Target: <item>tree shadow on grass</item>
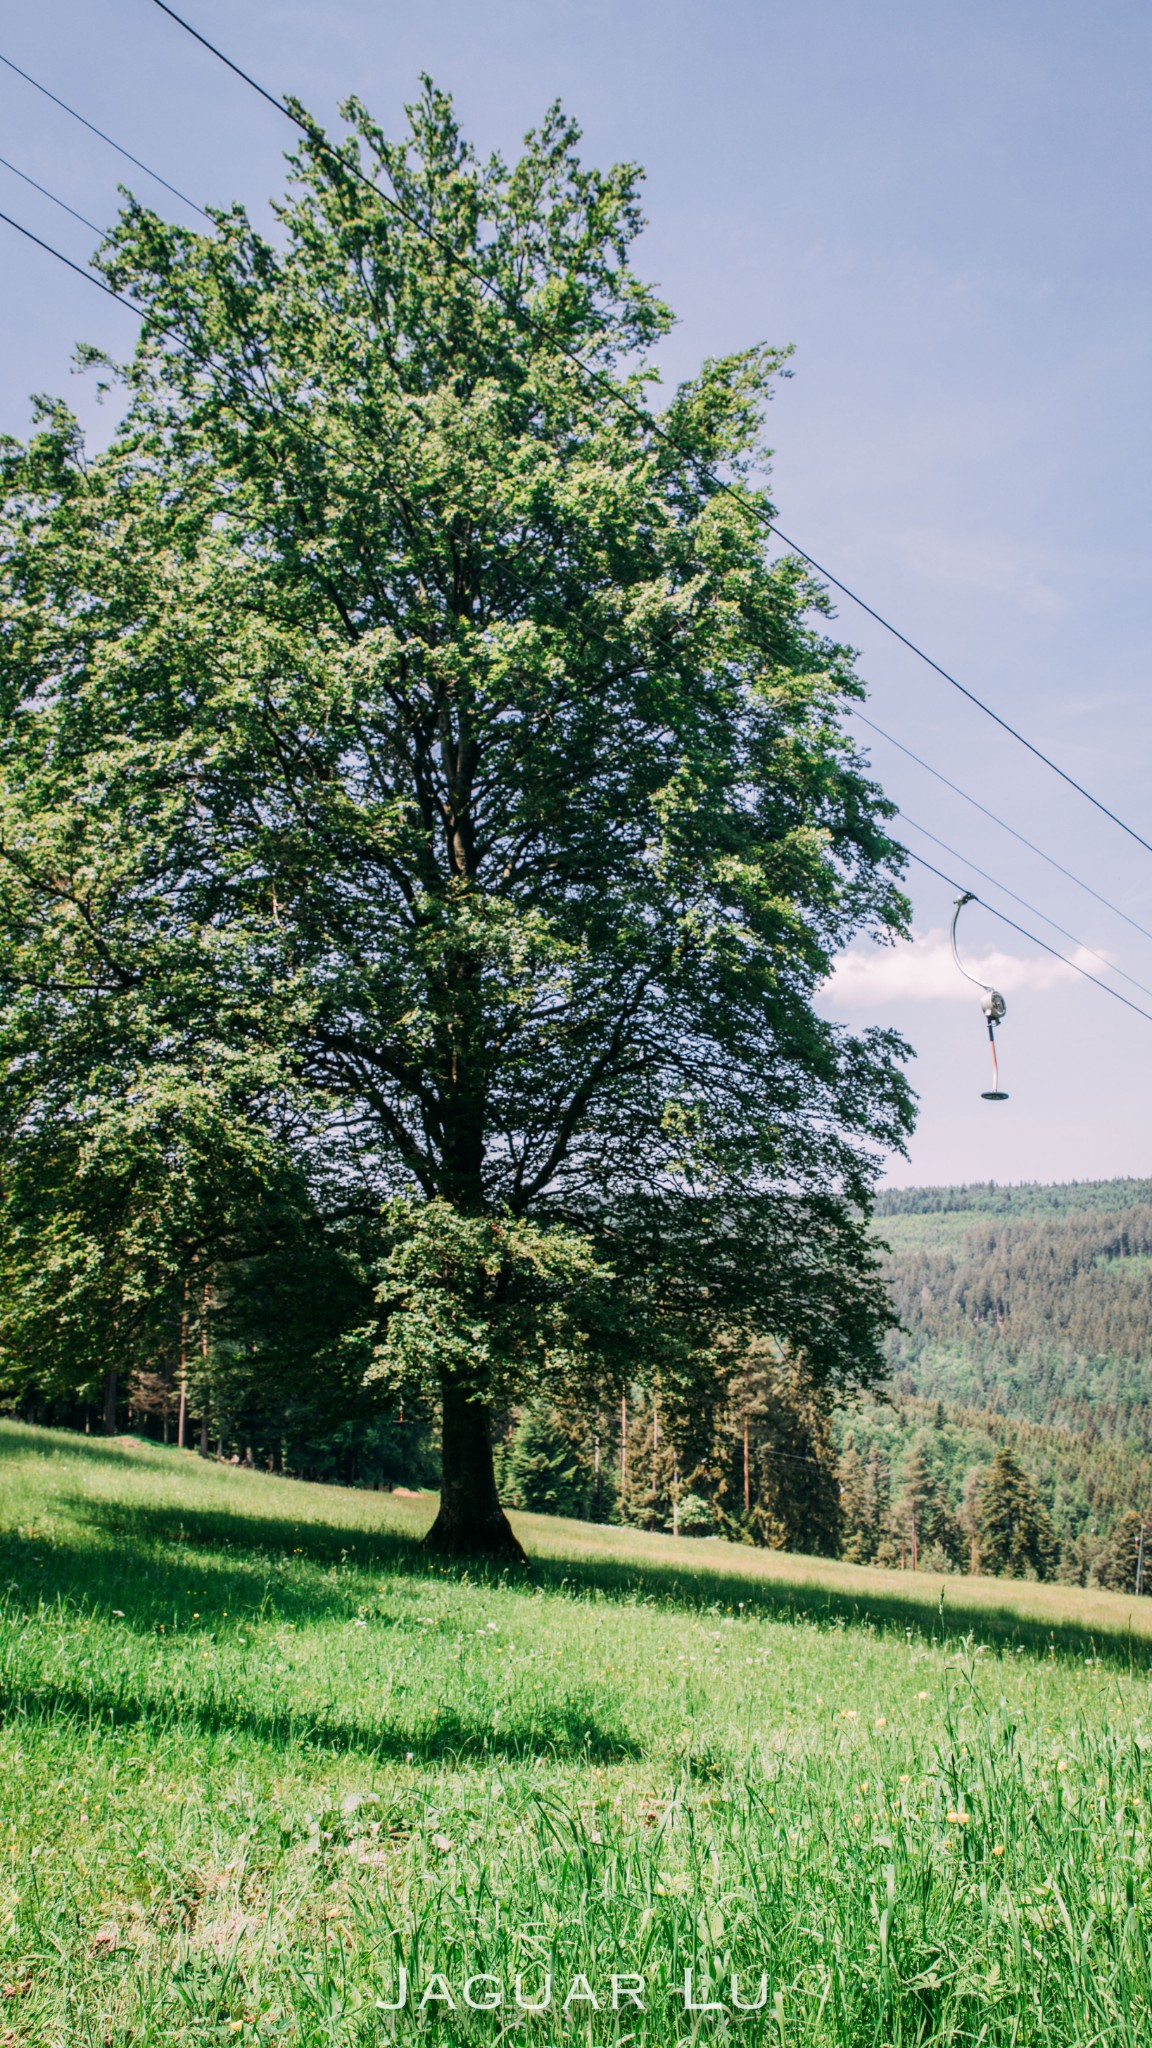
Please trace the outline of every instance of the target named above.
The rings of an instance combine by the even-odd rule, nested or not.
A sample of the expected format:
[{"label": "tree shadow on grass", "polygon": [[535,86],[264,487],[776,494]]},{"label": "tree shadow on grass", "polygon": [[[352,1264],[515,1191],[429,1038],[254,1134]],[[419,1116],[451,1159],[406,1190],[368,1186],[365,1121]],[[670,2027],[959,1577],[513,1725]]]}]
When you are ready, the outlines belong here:
[{"label": "tree shadow on grass", "polygon": [[500,1727],[456,1712],[440,1712],[434,1725],[413,1729],[291,1709],[263,1713],[242,1700],[216,1696],[205,1699],[135,1694],[110,1686],[86,1688],[40,1678],[23,1683],[11,1678],[0,1681],[0,1722],[83,1725],[87,1731],[144,1727],[157,1731],[195,1732],[199,1736],[233,1736],[283,1751],[292,1747],[327,1756],[354,1754],[383,1761],[419,1764],[508,1763],[577,1761],[600,1765],[636,1760],[644,1754],[643,1746],[620,1731],[601,1726],[576,1704],[560,1701],[531,1716],[513,1714]]},{"label": "tree shadow on grass", "polygon": [[[251,1740],[262,1745],[424,1764],[545,1760],[608,1764],[643,1756],[644,1744],[594,1711],[588,1700],[560,1696],[489,1710],[430,1705],[426,1694],[376,1719],[370,1704],[350,1714],[307,1702],[266,1705],[245,1694],[252,1681],[241,1666],[205,1671],[202,1686],[187,1667],[164,1669],[164,1653],[216,1641],[226,1655],[246,1616],[296,1624],[350,1621],[368,1604],[367,1628],[379,1632],[402,1626],[420,1634],[415,1615],[372,1612],[360,1570],[349,1574],[346,1584],[313,1574],[311,1585],[297,1572],[303,1545],[287,1539],[312,1534],[311,1558],[330,1565],[334,1551],[317,1533],[274,1519],[148,1508],[126,1513],[113,1504],[82,1499],[74,1505],[94,1529],[92,1543],[18,1530],[0,1531],[0,1600],[10,1616],[41,1618],[46,1607],[67,1622],[96,1613],[119,1634],[156,1647],[133,1649],[119,1671],[83,1682],[40,1665],[42,1629],[24,1633],[0,1680],[0,1721],[65,1722],[106,1730],[137,1726]],[[416,1542],[390,1539],[356,1563],[386,1564],[393,1582],[407,1571],[424,1580]],[[174,1562],[165,1552],[178,1540],[183,1554]],[[336,1561],[348,1563],[347,1546],[336,1546]],[[329,1653],[339,1660],[339,1635]]]},{"label": "tree shadow on grass", "polygon": [[176,1545],[190,1554],[204,1554],[228,1561],[229,1566],[254,1568],[258,1559],[278,1570],[296,1561],[330,1570],[343,1566],[355,1571],[384,1571],[397,1575],[415,1571],[426,1577],[434,1561],[419,1548],[423,1533],[386,1528],[370,1529],[250,1510],[192,1507],[175,1500],[172,1505],[143,1502],[130,1504],[75,1494],[68,1498],[68,1513],[98,1529],[104,1540],[149,1552]]},{"label": "tree shadow on grass", "polygon": [[[365,1577],[395,1579],[422,1574],[417,1540],[383,1531],[358,1543],[338,1530],[277,1518],[141,1505],[132,1508],[79,1495],[68,1498],[69,1516],[81,1529],[72,1539],[9,1528],[0,1532],[0,1589],[24,1604],[58,1600],[70,1606],[111,1610],[132,1629],[151,1635],[200,1620],[208,1628],[226,1619],[238,1624],[264,1614],[297,1625],[357,1617],[365,1607]],[[374,1627],[415,1626],[415,1618],[382,1613],[373,1615]]]},{"label": "tree shadow on grass", "polygon": [[[433,1558],[421,1549],[420,1535],[261,1512],[246,1504],[235,1509],[192,1507],[175,1498],[170,1506],[97,1500],[78,1494],[67,1505],[104,1540],[74,1558],[68,1570],[57,1546],[32,1544],[45,1562],[28,1570],[25,1582],[47,1594],[137,1608],[136,1626],[154,1627],[157,1606],[183,1605],[192,1589],[235,1617],[264,1607],[293,1620],[330,1618],[342,1597],[338,1580],[294,1580],[285,1566],[299,1560],[318,1568],[349,1567],[348,1609],[364,1596],[353,1576],[363,1572],[410,1579],[542,1589],[566,1598],[591,1598],[684,1611],[735,1613],[827,1627],[864,1626],[891,1635],[959,1642],[968,1637],[991,1647],[1079,1660],[1092,1655],[1113,1666],[1152,1669],[1152,1639],[1105,1622],[1088,1627],[1073,1618],[1033,1618],[965,1601],[963,1578],[944,1581],[944,1598],[915,1588],[845,1590],[770,1578],[770,1564],[757,1576],[702,1558],[699,1568],[657,1559],[531,1558],[525,1571]],[[0,1430],[0,1453],[40,1454],[42,1446],[106,1463],[134,1462],[138,1454],[115,1443],[32,1430]],[[14,1535],[0,1535],[0,1586],[12,1579]],[[163,1553],[174,1545],[181,1549],[178,1563]]]},{"label": "tree shadow on grass", "polygon": [[[223,1553],[227,1572],[253,1606],[265,1600],[284,1613],[330,1616],[339,1591],[331,1582],[303,1589],[274,1567],[285,1558],[408,1579],[544,1590],[563,1598],[591,1598],[684,1611],[734,1613],[826,1627],[864,1626],[903,1638],[909,1630],[929,1640],[959,1642],[968,1637],[991,1647],[1078,1660],[1091,1655],[1124,1667],[1152,1669],[1152,1639],[1105,1624],[1088,1629],[1073,1619],[1033,1618],[964,1601],[962,1578],[943,1580],[944,1596],[915,1589],[849,1591],[771,1579],[767,1553],[764,1573],[755,1575],[703,1560],[699,1569],[657,1559],[634,1560],[529,1558],[527,1570],[510,1570],[506,1565],[462,1564],[428,1555],[416,1534],[355,1529],[244,1512],[141,1506],[130,1510],[85,1500],[80,1508],[110,1536],[153,1549],[179,1541],[202,1576]],[[350,1603],[358,1592],[354,1579],[347,1590]],[[1012,1582],[1005,1582],[1005,1600],[1012,1598]]]},{"label": "tree shadow on grass", "polygon": [[[664,1607],[731,1613],[838,1628],[863,1627],[904,1639],[909,1632],[937,1642],[959,1644],[967,1639],[1006,1651],[1020,1650],[1082,1662],[1086,1656],[1141,1670],[1152,1668],[1152,1638],[1104,1623],[1088,1628],[1073,1619],[1029,1617],[963,1600],[963,1578],[942,1580],[943,1597],[914,1589],[878,1592],[870,1588],[855,1592],[730,1570],[710,1564],[698,1570],[656,1560],[633,1561],[532,1559],[534,1581],[550,1590]],[[1005,1581],[1005,1601],[1011,1599],[1015,1582]]]}]

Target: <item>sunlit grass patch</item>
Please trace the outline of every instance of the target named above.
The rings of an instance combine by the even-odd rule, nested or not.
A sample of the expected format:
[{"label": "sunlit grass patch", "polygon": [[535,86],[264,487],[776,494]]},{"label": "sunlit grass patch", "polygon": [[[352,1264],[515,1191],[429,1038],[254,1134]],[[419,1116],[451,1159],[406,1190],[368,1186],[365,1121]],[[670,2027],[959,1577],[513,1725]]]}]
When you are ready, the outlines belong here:
[{"label": "sunlit grass patch", "polygon": [[[841,1567],[521,1518],[538,1560],[526,1574],[487,1576],[430,1568],[414,1543],[432,1504],[306,1487],[147,1447],[102,1444],[9,1426],[0,1431],[0,1824],[4,1831],[0,2037],[16,2043],[371,2042],[404,2038],[661,2043],[735,2032],[783,2043],[1141,2042],[1149,2033],[1148,1680],[1139,1633],[1129,1651],[1124,1603],[1023,1588],[948,1583],[941,1630],[940,1585]],[[612,1977],[643,1977],[645,2010],[612,2001]],[[766,2001],[757,2019],[733,2009],[756,1998],[763,1972]],[[552,2004],[530,2017],[514,2001],[539,2002],[551,1976]],[[407,2011],[390,2010],[407,1972]]]}]

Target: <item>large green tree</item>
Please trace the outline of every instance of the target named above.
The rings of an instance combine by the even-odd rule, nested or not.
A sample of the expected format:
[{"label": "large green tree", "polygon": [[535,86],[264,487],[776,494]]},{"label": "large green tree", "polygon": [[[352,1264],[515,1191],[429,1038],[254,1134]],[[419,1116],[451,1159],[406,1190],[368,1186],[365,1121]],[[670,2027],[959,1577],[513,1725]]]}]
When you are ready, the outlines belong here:
[{"label": "large green tree", "polygon": [[107,449],[91,455],[64,409],[47,407],[29,446],[6,451],[0,765],[5,1072],[40,1116],[113,1093],[174,1062],[183,1074],[227,1072],[236,1121],[273,1135],[332,1219],[379,1217],[378,1329],[357,1334],[383,1377],[436,1379],[443,1408],[443,1506],[432,1539],[447,1549],[512,1549],[494,1484],[488,1407],[562,1379],[706,1375],[719,1333],[774,1333],[826,1385],[874,1378],[885,1309],[862,1225],[879,1149],[901,1142],[911,1114],[895,1036],[836,1028],[813,1005],[832,956],[853,933],[891,934],[905,915],[886,807],[839,722],[856,684],[849,653],[822,633],[823,595],[796,559],[770,559],[753,474],[777,353],[761,346],[709,364],[652,418],[649,363],[672,317],[629,261],[640,223],[635,169],[585,169],[571,122],[554,109],[513,166],[473,156],[445,98],[428,85],[395,143],[353,102],[338,148],[310,127],[271,235],[235,207],[195,234],[130,205],[99,261],[143,316],[133,360],[110,372],[127,403]]},{"label": "large green tree", "polygon": [[1052,1578],[1059,1559],[1059,1545],[1048,1512],[1030,1475],[1020,1465],[1007,1446],[1002,1446],[982,1473],[973,1491],[973,1526],[977,1544],[980,1571],[998,1576]]}]

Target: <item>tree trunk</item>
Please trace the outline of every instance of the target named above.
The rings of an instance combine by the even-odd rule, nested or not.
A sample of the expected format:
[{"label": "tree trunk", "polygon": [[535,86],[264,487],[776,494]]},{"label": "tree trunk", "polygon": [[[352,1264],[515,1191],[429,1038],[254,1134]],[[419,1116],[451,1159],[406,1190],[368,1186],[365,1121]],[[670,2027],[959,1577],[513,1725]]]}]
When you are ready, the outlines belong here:
[{"label": "tree trunk", "polygon": [[185,1279],[180,1331],[179,1393],[177,1444],[182,1451],[186,1448],[187,1425],[187,1340],[188,1312],[187,1308],[188,1284]]},{"label": "tree trunk", "polygon": [[106,1380],[104,1407],[104,1430],[106,1435],[113,1436],[117,1432],[118,1368],[114,1365],[109,1368]]},{"label": "tree trunk", "polygon": [[468,1399],[458,1385],[446,1380],[442,1384],[442,1477],[440,1510],[424,1542],[431,1551],[454,1557],[482,1557],[524,1563],[526,1557],[500,1506],[495,1478],[488,1409],[484,1403]]}]

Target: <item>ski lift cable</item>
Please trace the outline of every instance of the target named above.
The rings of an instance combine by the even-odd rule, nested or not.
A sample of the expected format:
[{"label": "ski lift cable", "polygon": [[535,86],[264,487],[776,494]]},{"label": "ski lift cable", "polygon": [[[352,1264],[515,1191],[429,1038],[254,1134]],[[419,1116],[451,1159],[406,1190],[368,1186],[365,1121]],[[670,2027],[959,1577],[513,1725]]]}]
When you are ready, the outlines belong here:
[{"label": "ski lift cable", "polygon": [[131,152],[7,56],[0,52],[0,62],[77,121],[122,157],[166,189],[184,204],[206,219],[212,218],[205,209]]},{"label": "ski lift cable", "polygon": [[962,885],[909,847],[909,857],[950,887],[965,895],[968,901],[975,902],[1000,921],[1087,980],[1109,996],[1152,1024],[1152,1012],[1147,1011],[1035,934],[973,892],[965,891]]},{"label": "ski lift cable", "polygon": [[[108,285],[91,270],[78,263],[4,211],[0,210],[0,221],[12,228],[23,237],[54,257],[77,275],[100,290],[108,297],[118,302],[139,319],[144,319],[143,309],[134,302]],[[159,328],[157,332],[171,335],[175,340],[180,338],[173,329]]]},{"label": "ski lift cable", "polygon": [[1056,859],[1000,816],[856,707],[851,706],[851,716],[869,728],[1012,837],[1144,937],[1152,941],[1152,930],[1142,924]]},{"label": "ski lift cable", "polygon": [[[709,465],[701,465],[700,474],[738,505],[746,517],[773,534],[787,550],[858,607],[1146,851],[1152,854],[1152,843],[1007,720],[786,533],[762,506],[750,504],[745,496]],[[303,119],[288,103],[266,88],[164,0],[153,0],[160,10],[307,137],[309,141],[441,249],[489,295],[530,328],[548,333],[547,324],[498,286],[431,227],[327,141],[317,124]],[[551,335],[552,346],[575,366],[580,375],[633,417],[649,433],[681,454],[691,454],[666,427],[608,376],[587,363],[575,349]]]},{"label": "ski lift cable", "polygon": [[1040,918],[1074,945],[1144,994],[1152,998],[1152,989],[1135,978],[1053,919],[1050,915],[1021,896],[1015,891],[911,817],[904,809],[898,807],[898,814],[903,821],[954,858],[962,861],[973,871],[1020,905],[1031,914]]},{"label": "ski lift cable", "polygon": [[[143,319],[145,316],[140,306],[130,299],[110,286],[90,269],[83,266],[66,255],[60,250],[10,215],[0,209],[0,221],[12,228],[16,232],[46,253],[52,256],[75,274],[96,288],[104,295],[114,300],[121,305],[138,319]],[[1056,958],[1062,961],[1076,972],[1099,987],[1129,1008],[1134,1010],[1148,1021],[1152,1022],[1152,1014],[1145,1011],[1125,997],[1117,990],[1103,982],[1073,961],[1069,960],[1055,949],[1007,917],[1005,913],[996,910],[993,906],[983,903],[983,899],[973,896],[971,900],[979,902],[994,915]],[[947,882],[953,887],[960,887],[957,884],[912,849],[905,849],[913,860]],[[162,327],[154,331],[158,333],[169,335],[173,340],[182,338],[173,329]],[[986,877],[993,881],[995,886],[1002,888],[1006,894],[1014,895],[1015,893],[999,882],[993,876]],[[1142,988],[1142,984],[1136,983],[1134,985]],[[1062,929],[1061,927],[1054,925],[1054,929]],[[1034,914],[1044,915],[1044,913],[1038,912]],[[1076,876],[1071,876],[1072,879],[1077,880]],[[319,437],[310,436],[315,440]],[[1129,980],[1133,977],[1124,976]],[[1051,924],[1054,921],[1046,919]],[[935,837],[929,833],[928,837]],[[56,195],[49,194],[50,198]],[[915,821],[909,820],[908,822],[915,823]],[[974,798],[969,800],[975,802]],[[925,830],[920,827],[916,829]],[[160,5],[160,0],[156,2]],[[1093,891],[1089,893],[1097,893]]]},{"label": "ski lift cable", "polygon": [[0,165],[7,169],[15,176],[50,200],[55,205],[69,214],[96,235],[103,238],[107,231],[80,213],[68,203],[6,157],[0,155]]}]

